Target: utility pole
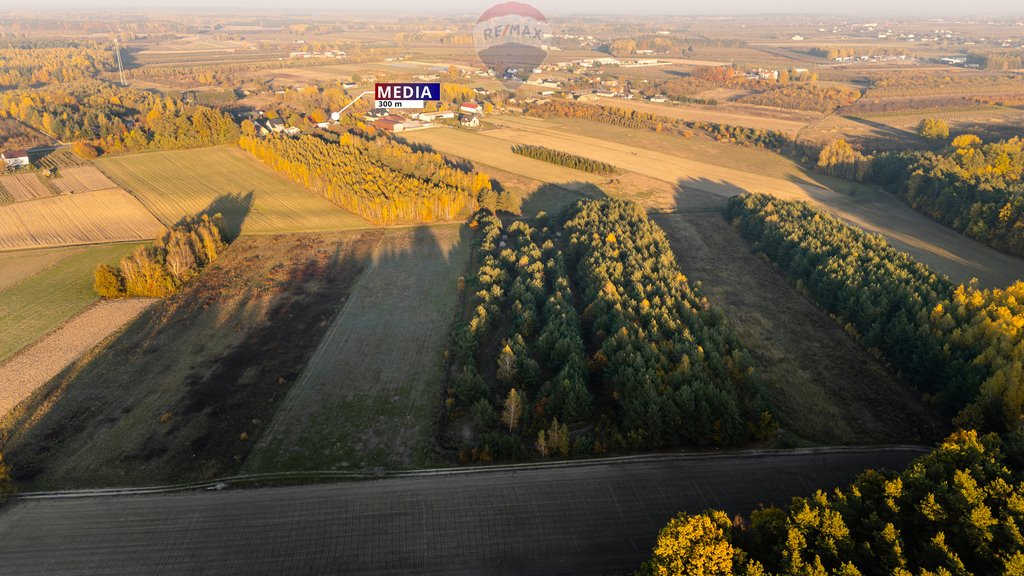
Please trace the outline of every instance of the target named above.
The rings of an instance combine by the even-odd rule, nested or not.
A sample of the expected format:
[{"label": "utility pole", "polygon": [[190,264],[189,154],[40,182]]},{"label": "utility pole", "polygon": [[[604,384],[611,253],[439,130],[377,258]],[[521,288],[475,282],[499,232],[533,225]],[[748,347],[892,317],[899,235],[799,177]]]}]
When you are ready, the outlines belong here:
[{"label": "utility pole", "polygon": [[120,82],[122,86],[127,86],[127,84],[124,72],[121,54],[119,46],[119,40],[116,36],[114,40]]}]

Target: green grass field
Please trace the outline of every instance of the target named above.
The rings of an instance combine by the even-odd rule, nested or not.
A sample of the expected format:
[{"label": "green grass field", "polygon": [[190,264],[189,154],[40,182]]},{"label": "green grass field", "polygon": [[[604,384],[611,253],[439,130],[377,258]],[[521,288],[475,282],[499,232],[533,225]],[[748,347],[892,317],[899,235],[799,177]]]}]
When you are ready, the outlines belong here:
[{"label": "green grass field", "polygon": [[103,158],[96,163],[109,176],[134,195],[166,225],[174,224],[185,216],[206,212],[224,214],[227,235],[248,234],[272,234],[296,232],[337,231],[369,227],[369,223],[275,173],[235,146],[191,150],[144,153]]},{"label": "green grass field", "polygon": [[[92,288],[94,268],[100,263],[116,263],[119,259],[133,250],[137,243],[94,246],[78,250],[62,258],[52,266],[0,291],[0,363],[25,346],[34,342],[97,300]],[[49,260],[54,257],[51,251],[39,251],[36,257]],[[0,261],[0,270],[6,270],[6,259],[15,257],[5,255]]]}]

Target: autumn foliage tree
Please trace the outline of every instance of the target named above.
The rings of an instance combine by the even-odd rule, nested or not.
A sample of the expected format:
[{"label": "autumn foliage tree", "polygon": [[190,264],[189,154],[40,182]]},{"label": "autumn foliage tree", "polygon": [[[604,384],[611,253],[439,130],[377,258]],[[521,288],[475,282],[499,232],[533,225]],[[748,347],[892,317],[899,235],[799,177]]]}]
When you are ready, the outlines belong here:
[{"label": "autumn foliage tree", "polygon": [[747,520],[731,523],[722,511],[710,511],[697,515],[680,514],[661,531],[651,557],[636,574],[643,576],[658,575],[734,574],[752,576],[756,574],[864,576],[1013,575],[1024,573],[1024,544],[1019,527],[1024,523],[1024,483],[1021,476],[1021,439],[1019,431],[1004,441],[994,435],[980,436],[974,431],[956,432],[929,454],[917,459],[901,473],[868,470],[846,488],[793,499],[785,508],[770,507],[753,511]]},{"label": "autumn foliage tree", "polygon": [[826,174],[852,180],[863,181],[870,176],[872,167],[871,159],[863,155],[843,139],[838,139],[822,149],[818,157],[817,166],[818,170]]},{"label": "autumn foliage tree", "polygon": [[929,140],[943,140],[949,137],[950,133],[948,124],[944,120],[932,118],[925,118],[920,121],[917,130],[918,135]]},{"label": "autumn foliage tree", "polygon": [[162,298],[174,293],[219,256],[227,246],[222,237],[220,230],[221,219],[218,214],[212,218],[204,215],[198,219],[190,218],[166,231],[150,246],[140,246],[130,255],[121,260],[118,267],[103,265],[97,267],[94,274],[94,291],[100,296],[106,298],[144,297]]},{"label": "autumn foliage tree", "polygon": [[335,143],[309,134],[295,139],[283,136],[257,137],[248,126],[238,143],[241,147],[272,168],[309,188],[342,207],[378,224],[448,220],[467,215],[481,206],[493,210],[509,207],[508,192],[495,192],[488,175],[458,166],[436,152],[415,149],[388,136],[353,132],[344,133]]}]

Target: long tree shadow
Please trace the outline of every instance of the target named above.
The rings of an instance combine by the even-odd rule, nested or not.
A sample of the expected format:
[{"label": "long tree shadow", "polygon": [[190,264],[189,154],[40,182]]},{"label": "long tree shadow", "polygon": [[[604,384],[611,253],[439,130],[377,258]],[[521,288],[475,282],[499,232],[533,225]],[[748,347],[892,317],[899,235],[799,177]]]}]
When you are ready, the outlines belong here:
[{"label": "long tree shadow", "polygon": [[[222,215],[223,220],[220,229],[226,241],[232,242],[239,237],[244,222],[253,209],[254,205],[254,190],[244,193],[235,193],[223,194],[214,199],[207,207],[198,213],[195,217]],[[175,224],[182,225],[190,217],[184,217]]]},{"label": "long tree shadow", "polygon": [[525,217],[532,217],[541,212],[555,214],[579,200],[587,198],[603,198],[608,195],[596,184],[586,181],[572,181],[560,183],[544,183],[522,197],[520,208],[521,215]]},{"label": "long tree shadow", "polygon": [[283,435],[282,447],[298,446],[299,462],[282,458],[283,466],[331,468],[341,466],[409,466],[428,436],[441,387],[435,371],[440,365],[456,300],[456,279],[467,271],[468,228],[418,226],[410,229],[372,230],[345,233],[242,237],[180,293],[160,302],[110,340],[43,387],[0,432],[0,445],[20,486],[35,488],[90,487],[188,481],[226,475],[239,470],[272,422]]},{"label": "long tree shadow", "polygon": [[236,469],[317,346],[356,280],[369,264],[381,231],[341,234],[241,238],[181,292],[158,303],[109,342],[50,382],[3,432],[2,445],[19,484],[95,486],[199,479]]}]

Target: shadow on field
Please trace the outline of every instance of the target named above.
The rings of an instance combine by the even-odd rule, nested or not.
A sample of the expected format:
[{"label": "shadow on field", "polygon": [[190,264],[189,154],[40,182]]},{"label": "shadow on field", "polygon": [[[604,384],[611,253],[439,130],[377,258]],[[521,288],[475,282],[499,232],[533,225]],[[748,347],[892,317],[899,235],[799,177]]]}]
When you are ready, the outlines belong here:
[{"label": "shadow on field", "polygon": [[701,177],[702,178],[679,178],[673,186],[674,190],[674,212],[681,213],[695,213],[720,211],[724,209],[730,197],[748,192],[741,187],[716,181]]},{"label": "shadow on field", "polygon": [[[243,223],[253,208],[254,202],[254,190],[246,193],[235,193],[223,194],[214,199],[205,209],[198,213],[195,217],[206,215],[212,217],[217,214],[221,214],[223,218],[221,229],[222,234],[228,242],[233,242],[240,234]],[[176,224],[181,225],[187,218],[183,218]]]},{"label": "shadow on field", "polygon": [[535,217],[540,211],[555,215],[581,199],[588,198],[595,199],[604,198],[608,195],[598,186],[592,182],[582,181],[574,181],[561,183],[544,183],[522,198],[520,209],[521,214],[525,217]]},{"label": "shadow on field", "polygon": [[[429,244],[422,232],[369,230],[349,233],[242,237],[185,289],[155,306],[117,336],[59,375],[19,408],[0,432],[0,446],[21,488],[93,487],[187,481],[226,475],[237,469],[303,370],[364,271],[381,260],[398,257],[403,248],[393,246],[394,253],[377,254],[377,248],[387,234],[408,234],[414,243]],[[337,383],[344,382],[344,371],[332,375]]]},{"label": "shadow on field", "polygon": [[441,369],[458,300],[458,279],[466,274],[471,233],[468,226],[419,227],[387,231],[375,249],[371,263],[354,288],[343,311],[334,320],[294,386],[245,463],[242,471],[257,472],[301,470],[362,470],[407,468],[420,465],[431,453],[436,419],[445,396]]}]

